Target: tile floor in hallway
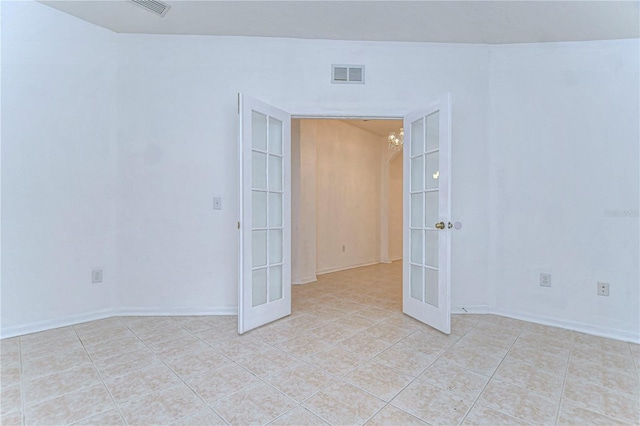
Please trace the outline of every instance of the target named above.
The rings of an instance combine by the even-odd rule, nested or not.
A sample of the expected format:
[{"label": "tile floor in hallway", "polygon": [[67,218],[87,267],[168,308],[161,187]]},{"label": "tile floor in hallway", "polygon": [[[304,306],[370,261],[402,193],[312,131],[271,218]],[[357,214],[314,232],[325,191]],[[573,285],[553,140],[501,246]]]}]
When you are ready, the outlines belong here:
[{"label": "tile floor in hallway", "polygon": [[106,319],[0,341],[1,364],[1,424],[83,425],[152,424],[193,425],[315,425],[332,424],[336,425],[577,424],[638,424],[640,420],[640,346],[491,315],[454,315],[452,335],[446,336],[401,314],[400,263],[354,269],[322,276],[317,283],[293,287],[293,315],[242,336],[237,335],[236,317],[123,317]]}]

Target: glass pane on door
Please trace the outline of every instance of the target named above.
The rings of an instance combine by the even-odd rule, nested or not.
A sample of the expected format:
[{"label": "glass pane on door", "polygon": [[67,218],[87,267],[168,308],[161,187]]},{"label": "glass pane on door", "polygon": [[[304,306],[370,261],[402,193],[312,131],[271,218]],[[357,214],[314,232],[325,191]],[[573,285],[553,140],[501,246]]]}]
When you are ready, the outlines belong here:
[{"label": "glass pane on door", "polygon": [[268,222],[270,227],[281,227],[283,223],[283,210],[282,203],[283,201],[282,194],[278,193],[269,193],[269,218]]},{"label": "glass pane on door", "polygon": [[439,191],[435,191],[431,192],[425,192],[425,226],[428,228],[435,228],[435,224],[439,222]]},{"label": "glass pane on door", "polygon": [[422,265],[423,261],[423,240],[422,236],[423,232],[422,230],[411,230],[411,262]]},{"label": "glass pane on door", "polygon": [[439,239],[439,230],[426,230],[425,233],[426,238],[425,245],[425,264],[432,267],[437,268],[438,266]]},{"label": "glass pane on door", "polygon": [[424,160],[422,155],[411,159],[411,181],[410,183],[412,192],[419,191],[423,191],[424,174],[423,165]]},{"label": "glass pane on door", "polygon": [[411,148],[410,152],[411,156],[422,154],[424,151],[424,129],[423,118],[412,123],[411,124],[411,131],[410,135],[411,139],[410,144]]},{"label": "glass pane on door", "polygon": [[439,155],[438,151],[436,151],[426,155],[426,173],[425,177],[426,185],[426,189],[434,189],[439,187]]},{"label": "glass pane on door", "polygon": [[253,260],[252,265],[254,267],[262,266],[266,265],[267,261],[267,231],[255,231],[255,229],[252,233],[252,256]]},{"label": "glass pane on door", "polygon": [[281,299],[282,297],[282,286],[283,282],[282,271],[282,266],[278,265],[270,268],[269,279],[269,302]]},{"label": "glass pane on door", "polygon": [[426,152],[431,151],[431,150],[439,148],[440,143],[439,138],[439,111],[438,111],[430,115],[426,118],[427,123]]},{"label": "glass pane on door", "polygon": [[253,307],[261,305],[267,302],[267,268],[259,269],[253,271],[252,278],[252,305]]},{"label": "glass pane on door", "polygon": [[425,269],[426,274],[425,278],[426,284],[426,295],[425,302],[435,307],[438,307],[438,271],[430,269]]},{"label": "glass pane on door", "polygon": [[423,221],[423,193],[418,193],[416,194],[411,194],[411,208],[410,227],[422,227],[424,222]]},{"label": "glass pane on door", "polygon": [[411,265],[411,278],[410,276],[411,284],[411,297],[418,300],[423,301],[423,268],[420,266]]},{"label": "glass pane on door", "polygon": [[267,167],[266,162],[267,158],[266,154],[261,153],[253,151],[252,156],[252,187],[255,189],[266,189],[267,183]]},{"label": "glass pane on door", "polygon": [[269,152],[273,154],[281,155],[283,154],[282,143],[282,122],[270,116],[269,121]]},{"label": "glass pane on door", "polygon": [[267,193],[259,191],[252,191],[252,214],[253,228],[265,228],[267,225]]},{"label": "glass pane on door", "polygon": [[269,189],[273,191],[281,191],[283,187],[282,176],[282,158],[277,156],[269,155]]},{"label": "glass pane on door", "polygon": [[269,263],[272,264],[281,263],[283,258],[283,234],[282,230],[270,230],[269,233]]},{"label": "glass pane on door", "polygon": [[264,115],[254,111],[252,113],[252,148],[263,151],[267,151],[267,117]]}]

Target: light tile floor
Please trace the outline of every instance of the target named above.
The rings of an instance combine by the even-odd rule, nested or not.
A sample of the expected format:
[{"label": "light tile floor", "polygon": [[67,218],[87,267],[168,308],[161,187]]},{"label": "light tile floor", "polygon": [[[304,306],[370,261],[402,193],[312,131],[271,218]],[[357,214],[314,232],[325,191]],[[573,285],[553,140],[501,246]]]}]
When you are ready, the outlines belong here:
[{"label": "light tile floor", "polygon": [[491,315],[454,315],[452,335],[446,336],[401,314],[401,264],[393,263],[322,275],[317,283],[293,287],[293,315],[242,336],[237,335],[236,317],[126,317],[105,319],[1,341],[1,424],[85,425],[150,424],[196,425],[312,425],[333,424],[337,425],[574,424],[640,424],[640,346]]}]

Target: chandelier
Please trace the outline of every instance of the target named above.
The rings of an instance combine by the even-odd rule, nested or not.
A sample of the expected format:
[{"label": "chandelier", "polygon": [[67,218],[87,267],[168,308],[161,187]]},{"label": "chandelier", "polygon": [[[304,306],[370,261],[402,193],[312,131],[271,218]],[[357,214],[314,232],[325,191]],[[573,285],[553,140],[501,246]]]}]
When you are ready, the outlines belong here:
[{"label": "chandelier", "polygon": [[398,133],[394,132],[390,132],[387,141],[388,139],[388,147],[391,149],[395,149],[397,150],[402,149],[404,141],[404,131],[401,127]]}]

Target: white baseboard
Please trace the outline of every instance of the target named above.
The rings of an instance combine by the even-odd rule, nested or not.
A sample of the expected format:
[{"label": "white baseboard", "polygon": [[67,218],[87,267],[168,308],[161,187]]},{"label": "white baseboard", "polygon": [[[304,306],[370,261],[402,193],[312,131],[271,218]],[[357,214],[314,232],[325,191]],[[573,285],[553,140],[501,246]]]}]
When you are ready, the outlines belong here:
[{"label": "white baseboard", "polygon": [[488,305],[466,305],[463,307],[452,307],[451,311],[454,314],[484,314],[491,313]]},{"label": "white baseboard", "polygon": [[0,331],[0,338],[8,338],[63,327],[75,325],[86,322],[113,317],[126,316],[186,316],[209,315],[237,315],[237,307],[193,308],[189,307],[177,308],[162,307],[142,308],[117,308],[105,309],[82,314],[73,315],[61,317],[49,320],[34,322],[17,326],[3,327]]},{"label": "white baseboard", "polygon": [[336,272],[342,271],[350,269],[368,266],[375,265],[379,264],[381,262],[376,261],[375,262],[371,262],[340,267],[332,268],[327,268],[320,270],[317,271],[317,275],[321,275]]},{"label": "white baseboard", "polygon": [[203,316],[208,315],[212,316],[219,315],[237,315],[238,312],[237,307],[157,307],[145,308],[136,307],[132,308],[117,308],[118,316]]},{"label": "white baseboard", "polygon": [[317,276],[315,275],[311,275],[313,276],[305,277],[301,278],[292,280],[292,284],[295,285],[301,285],[310,283],[318,281],[317,280]]},{"label": "white baseboard", "polygon": [[524,313],[518,313],[501,309],[492,309],[494,314],[543,325],[552,326],[570,330],[583,333],[612,339],[639,344],[640,342],[640,333],[631,331],[599,326],[580,322],[539,315],[535,315]]},{"label": "white baseboard", "polygon": [[[127,308],[119,308],[105,309],[82,314],[66,316],[17,326],[3,327],[0,331],[0,338],[8,338],[82,323],[111,317],[128,316],[185,316],[208,315],[237,315],[237,307],[179,307],[175,308],[167,307],[131,307]],[[491,308],[486,305],[473,305],[469,306],[452,307],[452,314],[493,314],[543,325],[552,326],[602,337],[640,344],[640,334],[630,331],[597,326],[579,322],[538,315],[518,313],[506,310]]]},{"label": "white baseboard", "polygon": [[556,327],[583,333],[637,344],[640,343],[640,333],[636,333],[629,331],[591,325],[591,324],[545,316],[514,312],[502,309],[492,308],[486,305],[478,305],[474,306],[452,307],[452,313],[457,314],[492,314],[543,325]]},{"label": "white baseboard", "polygon": [[104,309],[87,313],[60,317],[49,320],[39,321],[16,326],[5,327],[3,326],[0,332],[1,338],[7,338],[58,328],[111,317],[116,315],[114,314],[115,310],[113,309]]}]

